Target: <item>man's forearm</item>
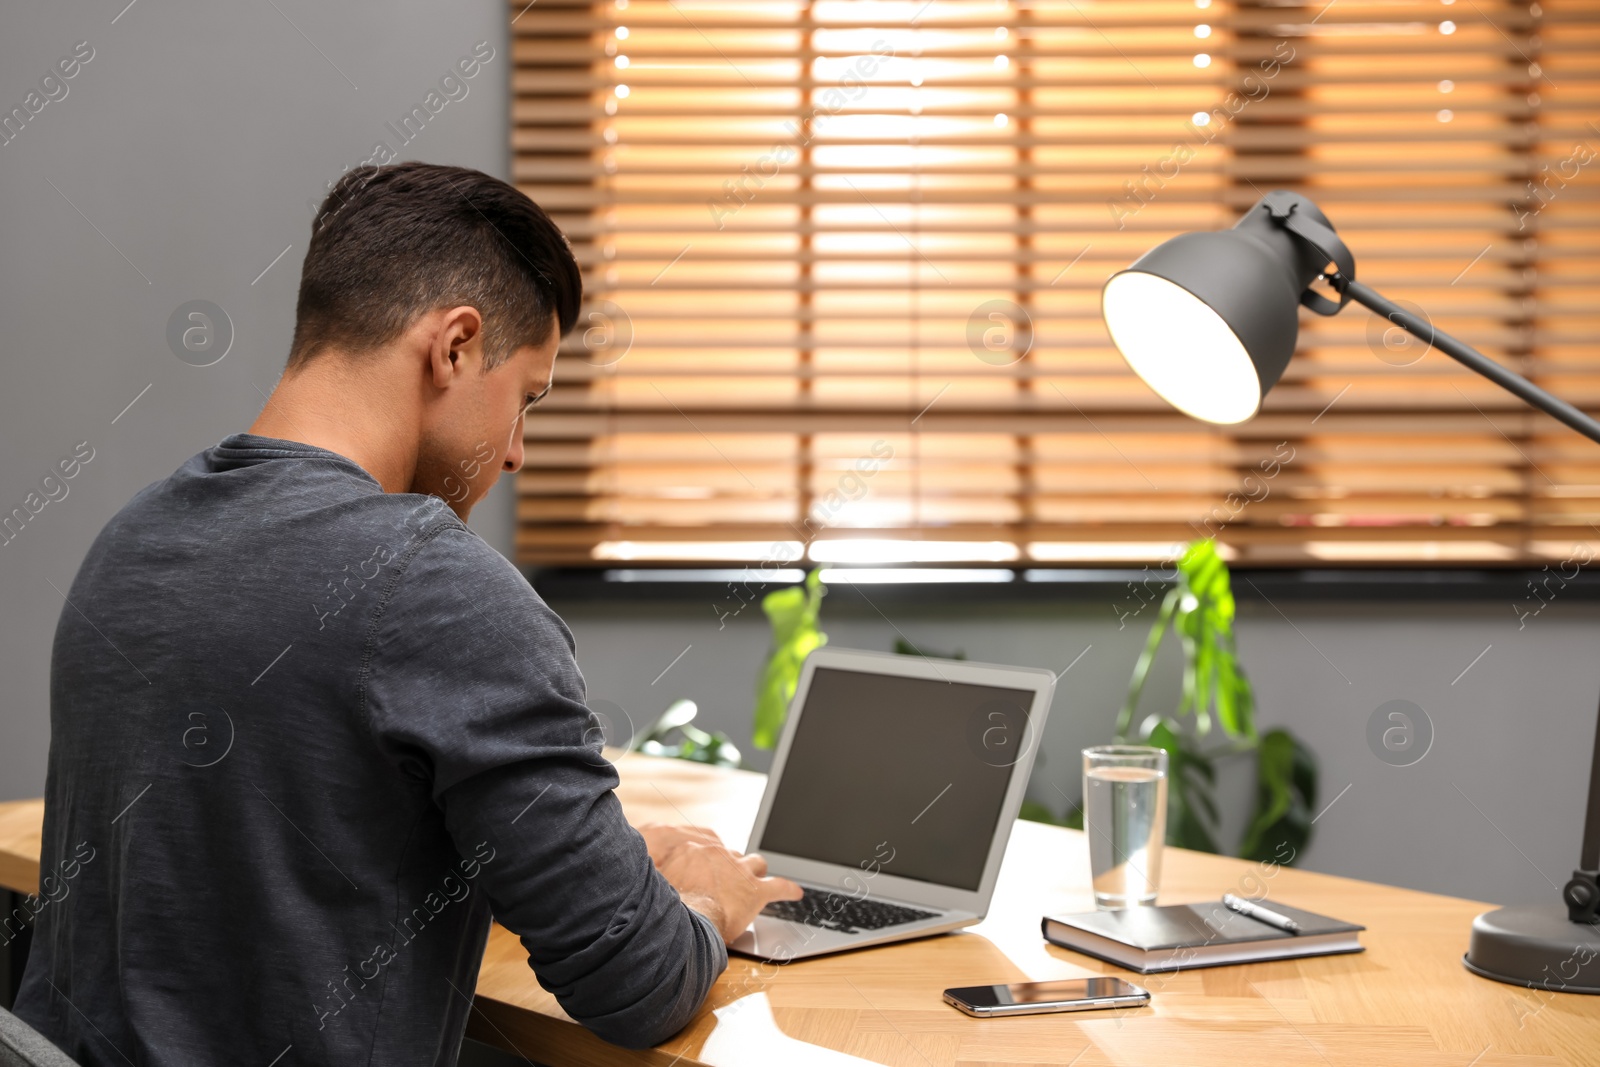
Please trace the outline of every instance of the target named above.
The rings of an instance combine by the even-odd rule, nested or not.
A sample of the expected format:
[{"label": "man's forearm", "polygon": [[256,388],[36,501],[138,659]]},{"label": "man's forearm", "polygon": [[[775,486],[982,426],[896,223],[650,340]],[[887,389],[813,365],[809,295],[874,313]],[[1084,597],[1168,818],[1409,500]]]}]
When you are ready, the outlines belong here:
[{"label": "man's forearm", "polygon": [[[609,1042],[628,1048],[643,1049],[659,1044],[680,1031],[693,1019],[716,980],[726,968],[728,958],[725,945],[715,921],[691,907],[686,907],[691,933],[690,950],[684,954],[679,980],[670,987],[672,1000],[658,1005],[642,1004],[605,1018],[580,1018],[584,1025]],[[658,997],[667,990],[657,990]]]}]

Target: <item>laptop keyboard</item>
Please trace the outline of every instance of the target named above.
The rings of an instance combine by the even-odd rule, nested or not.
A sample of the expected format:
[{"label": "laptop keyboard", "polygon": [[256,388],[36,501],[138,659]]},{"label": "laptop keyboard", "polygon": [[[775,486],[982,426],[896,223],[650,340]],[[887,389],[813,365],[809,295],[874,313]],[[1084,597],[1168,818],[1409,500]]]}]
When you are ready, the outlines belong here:
[{"label": "laptop keyboard", "polygon": [[802,900],[772,902],[763,909],[764,915],[846,933],[874,930],[936,917],[939,913],[821,890],[804,887]]}]

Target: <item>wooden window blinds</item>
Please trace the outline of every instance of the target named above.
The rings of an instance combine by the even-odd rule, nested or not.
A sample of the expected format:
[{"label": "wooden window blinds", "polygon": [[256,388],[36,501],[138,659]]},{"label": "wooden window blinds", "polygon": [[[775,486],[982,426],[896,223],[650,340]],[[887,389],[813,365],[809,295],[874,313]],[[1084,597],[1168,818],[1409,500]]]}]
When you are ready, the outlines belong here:
[{"label": "wooden window blinds", "polygon": [[514,4],[514,180],[569,233],[585,273],[588,305],[558,364],[556,389],[527,422],[528,464],[519,478],[518,553],[531,565],[691,560],[988,561],[1018,566],[1163,560],[1180,541],[1213,534],[1238,562],[1540,562],[1600,549],[1600,449],[1354,305],[1329,320],[1302,313],[1301,351],[1255,421],[1221,431],[1171,411],[1124,367],[1097,314],[1104,279],[1175,232],[1227,227],[1268,189],[1292,188],[1319,203],[1355,253],[1360,279],[1589,412],[1600,406],[1600,0],[1319,0],[542,0]]}]

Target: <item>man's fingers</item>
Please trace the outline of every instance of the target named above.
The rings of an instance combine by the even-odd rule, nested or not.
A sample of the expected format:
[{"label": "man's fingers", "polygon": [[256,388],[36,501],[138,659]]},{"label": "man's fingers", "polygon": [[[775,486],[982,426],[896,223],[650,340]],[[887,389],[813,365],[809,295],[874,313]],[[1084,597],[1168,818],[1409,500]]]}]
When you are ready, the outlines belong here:
[{"label": "man's fingers", "polygon": [[803,889],[797,884],[785,878],[774,876],[760,879],[760,883],[768,901],[783,900],[800,900],[803,895]]},{"label": "man's fingers", "polygon": [[736,862],[758,881],[764,897],[767,901],[780,900],[799,900],[803,895],[803,890],[795,882],[779,877],[765,877],[768,869],[767,862],[763,856],[752,853],[738,858]]},{"label": "man's fingers", "polygon": [[719,835],[712,829],[698,826],[682,824],[648,823],[639,827],[641,832],[650,831],[658,831],[673,835],[715,844],[721,844]]}]

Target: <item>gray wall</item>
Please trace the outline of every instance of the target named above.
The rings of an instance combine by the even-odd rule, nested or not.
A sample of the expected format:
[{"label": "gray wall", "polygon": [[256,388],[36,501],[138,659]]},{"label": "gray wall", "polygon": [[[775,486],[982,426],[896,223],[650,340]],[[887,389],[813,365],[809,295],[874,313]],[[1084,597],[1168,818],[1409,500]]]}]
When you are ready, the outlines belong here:
[{"label": "gray wall", "polygon": [[[406,158],[471,166],[506,174],[509,69],[505,7],[494,0],[231,3],[171,0],[40,3],[9,0],[0,6],[0,113],[27,106],[27,94],[84,40],[94,55],[69,81],[45,85],[53,96],[0,151],[0,366],[0,514],[17,507],[79,442],[88,442],[95,456],[0,552],[0,799],[36,795],[43,791],[47,738],[47,681],[52,632],[66,590],[92,537],[133,493],[225,435],[248,427],[279,374],[291,337],[295,294],[314,201],[343,170],[367,159],[380,139]],[[233,323],[233,346],[217,364],[199,368],[177,359],[166,340],[167,320],[179,305],[198,298],[220,305]],[[493,59],[405,145],[389,129],[481,40],[495,49]],[[510,543],[510,487],[502,485],[481,505],[473,523],[503,551]]]},{"label": "gray wall", "polygon": [[[1321,759],[1321,815],[1303,865],[1310,869],[1501,903],[1558,903],[1558,891],[1577,862],[1600,683],[1600,605],[1558,600],[1521,626],[1510,603],[1331,603],[1278,598],[1240,603],[1239,653],[1255,685],[1262,728],[1283,724],[1305,739]],[[1108,740],[1153,609],[1119,627],[1109,601],[1065,601],[1050,605],[956,603],[941,609],[900,601],[880,589],[871,594],[879,610],[825,600],[822,625],[834,645],[888,651],[899,634],[930,650],[964,651],[970,659],[1063,669],[1083,654],[1061,680],[1028,795],[1061,813],[1080,798],[1078,749]],[[697,700],[702,724],[728,732],[758,766],[769,757],[748,747],[754,686],[765,656],[769,631],[756,605],[720,626],[711,601],[674,604],[551,600],[573,628],[592,699],[618,705],[641,730],[675,697]],[[1409,767],[1385,764],[1368,744],[1368,722],[1376,710],[1395,699],[1419,706],[1433,725],[1432,747]],[[1225,843],[1238,842],[1254,772],[1246,762],[1225,771]],[[1165,649],[1142,708],[1173,707],[1180,689],[1177,655]]]}]

